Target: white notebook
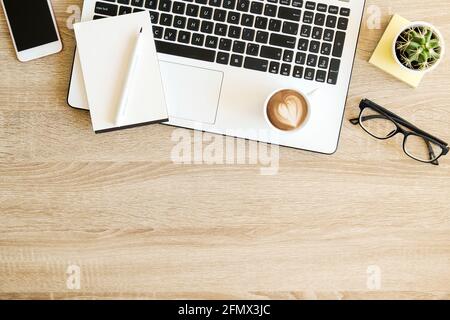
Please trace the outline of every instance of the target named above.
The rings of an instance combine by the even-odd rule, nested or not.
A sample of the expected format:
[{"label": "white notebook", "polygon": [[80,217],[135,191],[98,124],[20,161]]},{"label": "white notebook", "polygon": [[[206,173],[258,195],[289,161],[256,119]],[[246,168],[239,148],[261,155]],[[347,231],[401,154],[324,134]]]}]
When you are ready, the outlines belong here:
[{"label": "white notebook", "polygon": [[[168,121],[168,116],[160,70],[150,20],[147,11],[137,13],[79,23],[74,26],[79,55],[91,116],[94,131],[98,133],[140,125]],[[119,128],[115,124],[121,95],[139,31],[143,28],[143,36],[141,46],[141,57],[135,70],[126,110],[126,115]]]}]

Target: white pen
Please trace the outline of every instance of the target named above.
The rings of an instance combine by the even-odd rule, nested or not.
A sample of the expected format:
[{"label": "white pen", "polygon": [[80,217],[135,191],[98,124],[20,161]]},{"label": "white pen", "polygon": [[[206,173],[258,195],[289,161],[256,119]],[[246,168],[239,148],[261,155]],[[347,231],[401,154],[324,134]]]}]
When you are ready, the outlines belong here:
[{"label": "white pen", "polygon": [[141,28],[138,35],[135,45],[128,71],[124,85],[120,101],[118,106],[118,110],[116,118],[116,125],[119,126],[123,123],[123,120],[126,114],[130,90],[131,89],[135,71],[141,54],[140,50],[142,39],[142,33],[143,29]]}]

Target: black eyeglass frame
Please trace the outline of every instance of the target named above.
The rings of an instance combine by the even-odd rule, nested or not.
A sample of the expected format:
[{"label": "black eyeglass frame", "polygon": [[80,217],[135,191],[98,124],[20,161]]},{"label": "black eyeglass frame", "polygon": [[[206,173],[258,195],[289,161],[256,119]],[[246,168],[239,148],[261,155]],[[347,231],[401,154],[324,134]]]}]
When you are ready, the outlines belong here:
[{"label": "black eyeglass frame", "polygon": [[[404,153],[416,161],[437,165],[439,164],[438,159],[449,152],[449,148],[447,143],[440,139],[416,127],[416,126],[390,111],[379,105],[367,99],[362,99],[359,105],[360,111],[358,118],[351,119],[350,122],[354,125],[360,125],[363,130],[373,137],[380,140],[386,140],[391,138],[401,132],[404,136],[403,143],[402,145]],[[396,127],[396,129],[383,138],[378,137],[369,132],[361,123],[361,118],[363,115],[363,109],[370,108],[390,120]],[[418,136],[426,141],[429,151],[430,159],[433,154],[434,158],[427,161],[416,158],[409,154],[405,147],[407,137],[412,135]],[[429,142],[431,142],[439,146],[442,150],[441,154],[436,157],[432,148]],[[407,128],[412,131],[405,130],[401,126]],[[374,115],[372,117],[376,118],[378,116]]]}]

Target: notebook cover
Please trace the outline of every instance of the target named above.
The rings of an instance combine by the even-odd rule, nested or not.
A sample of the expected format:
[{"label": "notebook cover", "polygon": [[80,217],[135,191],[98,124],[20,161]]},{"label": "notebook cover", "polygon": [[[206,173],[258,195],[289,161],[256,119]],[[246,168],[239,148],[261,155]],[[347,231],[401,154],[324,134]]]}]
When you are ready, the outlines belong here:
[{"label": "notebook cover", "polygon": [[424,75],[425,74],[421,73],[406,70],[399,66],[392,55],[392,43],[395,37],[404,27],[410,23],[408,20],[396,14],[392,18],[368,63],[370,63],[400,80],[415,88],[419,85]]},{"label": "notebook cover", "polygon": [[[74,25],[75,32],[82,71],[85,83],[93,128],[96,133],[127,128],[140,125],[167,121],[168,117],[159,65],[148,11],[79,23]],[[123,125],[117,127],[115,123],[119,102],[139,31],[142,27],[143,29],[140,57],[134,73],[126,110],[126,117],[122,120]]]}]

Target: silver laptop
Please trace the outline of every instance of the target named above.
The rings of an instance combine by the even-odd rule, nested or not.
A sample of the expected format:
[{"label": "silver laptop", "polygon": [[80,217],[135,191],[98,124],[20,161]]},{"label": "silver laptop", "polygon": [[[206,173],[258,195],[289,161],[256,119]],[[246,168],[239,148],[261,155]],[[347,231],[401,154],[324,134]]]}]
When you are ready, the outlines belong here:
[{"label": "silver laptop", "polygon": [[[82,21],[104,18],[144,10],[149,11],[160,62],[171,125],[195,129],[330,154],[335,152],[337,148],[365,0],[325,0],[313,1],[291,0],[151,0],[84,0]],[[312,104],[309,119],[304,127],[297,131],[284,133],[272,132],[265,120],[263,106],[266,99],[273,91],[283,88],[293,88],[305,93],[315,92],[309,99]],[[78,56],[76,53],[68,96],[69,106],[89,110]]]}]

